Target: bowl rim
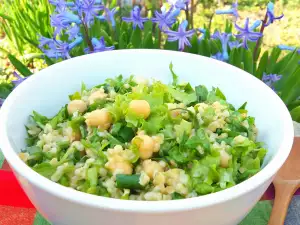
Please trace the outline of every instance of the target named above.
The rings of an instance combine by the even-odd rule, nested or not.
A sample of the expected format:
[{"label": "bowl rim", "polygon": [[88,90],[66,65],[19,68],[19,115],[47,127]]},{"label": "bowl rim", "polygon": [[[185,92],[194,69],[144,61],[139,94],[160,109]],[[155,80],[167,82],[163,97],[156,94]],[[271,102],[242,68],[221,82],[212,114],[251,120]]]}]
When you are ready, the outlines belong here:
[{"label": "bowl rim", "polygon": [[[252,191],[266,182],[271,179],[284,163],[288,156],[292,147],[294,135],[293,123],[289,112],[285,105],[278,95],[274,94],[277,99],[278,105],[282,113],[284,132],[278,151],[264,168],[258,173],[245,181],[230,188],[214,193],[203,196],[179,200],[175,200],[157,201],[153,202],[149,201],[123,200],[92,195],[78,191],[65,187],[50,180],[37,173],[24,163],[18,156],[9,142],[5,123],[0,123],[0,136],[2,152],[10,165],[21,177],[28,181],[33,185],[54,196],[77,204],[109,210],[140,213],[159,213],[185,211],[197,208],[201,208],[208,207],[215,204],[219,204],[229,200],[235,199],[247,193]],[[97,57],[96,54],[122,54],[126,55],[130,52],[134,51],[138,54],[154,53],[167,55],[172,54],[184,54],[188,57],[195,57],[204,61],[209,61],[214,60],[214,63],[224,67],[232,67],[244,76],[251,76],[251,79],[259,81],[258,85],[264,85],[260,80],[244,71],[229,64],[218,61],[210,58],[188,53],[164,50],[159,50],[134,49],[130,50],[119,50],[103,52],[90,55],[84,55],[58,63],[39,72],[34,76],[30,77],[10,94],[4,103],[0,111],[0,121],[6,121],[9,117],[9,112],[15,98],[19,97],[23,90],[33,81],[40,78],[40,75],[46,70],[50,70],[55,66],[69,63],[73,61],[80,60],[84,57]],[[269,91],[273,91],[268,86]]]}]

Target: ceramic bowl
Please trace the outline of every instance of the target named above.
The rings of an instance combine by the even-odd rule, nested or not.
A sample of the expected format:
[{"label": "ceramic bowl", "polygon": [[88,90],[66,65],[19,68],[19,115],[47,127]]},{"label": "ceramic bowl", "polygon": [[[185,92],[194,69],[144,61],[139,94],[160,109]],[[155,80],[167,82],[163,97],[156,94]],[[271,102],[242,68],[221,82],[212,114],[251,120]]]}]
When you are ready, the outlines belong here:
[{"label": "ceramic bowl", "polygon": [[[0,146],[6,158],[25,192],[39,212],[55,225],[92,225],[96,224],[111,225],[201,225],[237,225],[255,205],[271,183],[276,173],[285,161],[292,147],[294,133],[291,117],[286,107],[279,97],[269,87],[253,76],[233,66],[213,59],[191,54],[171,51],[155,50],[119,50],[82,56],[61,62],[47,68],[30,77],[12,92],[5,102],[0,112]],[[258,140],[265,142],[268,152],[264,162],[263,168],[258,174],[239,184],[226,190],[204,196],[189,199],[153,202],[121,200],[91,195],[67,188],[51,181],[36,173],[18,158],[17,154],[25,145],[26,130],[24,126],[33,110],[50,117],[54,115],[62,106],[68,102],[68,95],[80,89],[82,81],[89,87],[100,83],[109,77],[114,77],[120,74],[127,76],[133,74],[157,79],[166,82],[170,82],[172,78],[169,68],[170,61],[174,64],[174,69],[181,80],[189,82],[193,85],[204,84],[209,88],[218,87],[222,90],[230,103],[237,107],[248,101],[249,115],[254,116],[259,130]]]}]

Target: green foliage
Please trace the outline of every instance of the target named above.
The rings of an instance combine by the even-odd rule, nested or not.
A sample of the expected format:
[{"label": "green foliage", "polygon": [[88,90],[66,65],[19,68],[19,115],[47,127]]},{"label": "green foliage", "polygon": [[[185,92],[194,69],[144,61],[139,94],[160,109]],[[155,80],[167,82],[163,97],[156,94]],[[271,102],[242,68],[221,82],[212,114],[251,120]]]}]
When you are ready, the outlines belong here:
[{"label": "green foliage", "polygon": [[13,55],[9,54],[8,53],[8,58],[12,64],[13,64],[16,69],[17,70],[24,76],[28,76],[32,75],[32,72],[21,62],[15,57]]},{"label": "green foliage", "polygon": [[48,37],[52,37],[53,29],[50,25],[50,15],[53,11],[52,7],[47,0],[34,0],[30,1],[24,0],[5,0],[2,4],[1,2],[0,17],[3,22],[0,23],[0,30],[3,30],[11,43],[9,46],[17,50],[19,54],[24,55],[24,52],[29,45],[35,52],[39,52],[38,45],[38,34]]}]

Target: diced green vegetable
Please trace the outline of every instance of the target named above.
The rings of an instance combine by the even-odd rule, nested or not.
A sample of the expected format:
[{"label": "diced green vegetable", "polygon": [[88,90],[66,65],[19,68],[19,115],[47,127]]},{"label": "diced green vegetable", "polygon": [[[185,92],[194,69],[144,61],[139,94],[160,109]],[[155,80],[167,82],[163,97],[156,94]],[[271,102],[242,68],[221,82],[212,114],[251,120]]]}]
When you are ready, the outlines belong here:
[{"label": "diced green vegetable", "polygon": [[121,174],[117,174],[116,177],[116,182],[117,188],[128,189],[134,189],[138,190],[143,188],[143,186],[139,183],[140,181],[140,174],[129,175]]}]

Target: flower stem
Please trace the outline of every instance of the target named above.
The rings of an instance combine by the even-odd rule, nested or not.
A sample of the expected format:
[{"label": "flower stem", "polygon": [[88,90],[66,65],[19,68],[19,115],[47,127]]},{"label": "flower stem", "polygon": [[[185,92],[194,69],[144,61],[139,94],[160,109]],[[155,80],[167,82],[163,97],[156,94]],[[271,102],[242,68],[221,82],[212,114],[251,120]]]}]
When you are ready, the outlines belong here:
[{"label": "flower stem", "polygon": [[209,31],[211,30],[212,22],[213,18],[215,14],[213,13],[212,13],[209,18],[208,32]]},{"label": "flower stem", "polygon": [[194,26],[193,19],[194,9],[195,5],[194,7],[194,0],[191,0],[191,27],[193,30]]},{"label": "flower stem", "polygon": [[159,50],[161,48],[161,44],[162,34],[160,30],[158,32],[158,40]]},{"label": "flower stem", "polygon": [[88,46],[90,51],[93,52],[94,50],[94,48],[88,34],[88,28],[85,22],[82,20],[82,25],[83,23],[84,30],[83,35],[84,33],[84,38]]},{"label": "flower stem", "polygon": [[189,13],[188,7],[188,3],[186,3],[186,10],[185,8],[186,19],[188,22],[188,26],[190,27]]},{"label": "flower stem", "polygon": [[[258,58],[257,53],[258,55],[258,50],[261,44],[262,37],[261,37],[257,40],[256,44],[253,54],[253,58],[255,62],[256,62]],[[262,25],[260,31],[261,34],[263,34],[264,30],[265,29],[268,18],[268,14],[266,13],[264,20],[262,21]]]}]

